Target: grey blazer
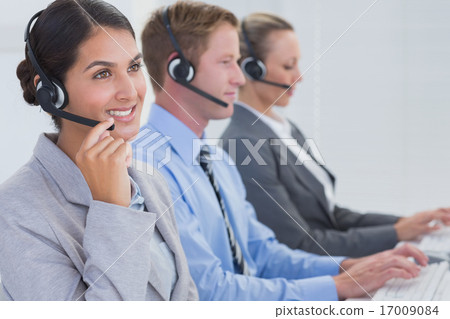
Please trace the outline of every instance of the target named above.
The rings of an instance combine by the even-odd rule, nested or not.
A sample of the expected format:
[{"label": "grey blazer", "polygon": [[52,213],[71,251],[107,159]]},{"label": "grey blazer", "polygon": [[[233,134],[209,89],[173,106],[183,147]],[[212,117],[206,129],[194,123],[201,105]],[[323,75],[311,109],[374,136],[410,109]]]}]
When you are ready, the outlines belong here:
[{"label": "grey blazer", "polygon": [[[393,224],[397,221],[398,217],[381,214],[361,214],[348,209],[336,206],[333,212],[329,212],[323,187],[311,173],[302,165],[295,165],[297,159],[291,152],[287,152],[287,165],[281,165],[282,155],[280,145],[271,145],[269,140],[279,138],[262,120],[252,124],[257,118],[254,114],[236,103],[235,108],[230,124],[223,133],[224,147],[236,162],[247,190],[247,199],[254,205],[259,220],[268,226],[276,233],[277,239],[292,248],[297,248],[318,254],[343,255],[356,257],[370,254],[394,247],[398,240]],[[261,139],[267,139],[258,150],[258,154],[262,157],[266,165],[259,165],[247,148],[243,139],[248,139],[253,146]],[[304,144],[305,139],[299,130],[291,123],[293,129],[292,134],[297,140],[300,146]],[[236,153],[229,147],[234,145],[233,139],[236,139]],[[335,178],[326,168],[322,166],[334,182]],[[247,165],[248,155],[251,160]]]},{"label": "grey blazer", "polygon": [[140,187],[148,212],[141,212],[132,209],[94,200],[80,170],[55,144],[56,134],[41,134],[30,161],[0,187],[0,273],[5,294],[9,300],[163,300],[161,278],[152,269],[152,257],[150,253],[150,244],[156,225],[163,239],[174,254],[178,278],[169,300],[198,300],[198,295],[195,285],[190,275],[184,253],[179,238],[169,192],[162,176],[156,173],[150,176],[129,168],[129,174]]}]

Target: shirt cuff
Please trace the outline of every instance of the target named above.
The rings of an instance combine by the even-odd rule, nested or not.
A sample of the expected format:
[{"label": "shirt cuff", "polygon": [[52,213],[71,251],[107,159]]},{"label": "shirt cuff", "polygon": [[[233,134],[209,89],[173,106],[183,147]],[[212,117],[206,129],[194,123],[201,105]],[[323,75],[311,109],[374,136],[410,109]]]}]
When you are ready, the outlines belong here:
[{"label": "shirt cuff", "polygon": [[298,286],[300,287],[301,291],[301,300],[310,301],[338,301],[338,297],[336,288],[334,280],[331,276],[322,276],[299,280]]}]

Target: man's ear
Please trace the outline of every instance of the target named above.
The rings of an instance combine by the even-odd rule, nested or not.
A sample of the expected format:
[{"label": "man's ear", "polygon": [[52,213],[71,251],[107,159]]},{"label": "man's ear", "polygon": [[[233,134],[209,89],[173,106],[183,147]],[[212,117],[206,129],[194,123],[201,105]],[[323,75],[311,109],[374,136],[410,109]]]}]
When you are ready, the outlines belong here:
[{"label": "man's ear", "polygon": [[173,52],[169,55],[169,56],[167,60],[167,64],[172,60],[180,55],[175,51]]}]

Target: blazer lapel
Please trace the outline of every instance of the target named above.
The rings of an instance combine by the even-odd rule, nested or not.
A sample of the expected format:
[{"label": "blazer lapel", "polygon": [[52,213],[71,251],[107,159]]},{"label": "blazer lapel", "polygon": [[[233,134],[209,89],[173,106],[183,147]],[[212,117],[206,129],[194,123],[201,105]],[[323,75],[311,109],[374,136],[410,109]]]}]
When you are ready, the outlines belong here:
[{"label": "blazer lapel", "polygon": [[34,155],[52,177],[68,201],[72,203],[87,206],[89,206],[92,199],[92,195],[88,185],[79,169],[76,165],[56,144],[58,136],[53,133],[44,133],[39,136],[37,144],[34,150]]},{"label": "blazer lapel", "polygon": [[[308,182],[304,184],[306,187],[310,186],[310,189],[319,201],[322,207],[325,211],[334,225],[338,225],[334,215],[334,211],[329,210],[328,200],[326,198],[323,186],[313,175],[307,168],[301,165],[295,165],[296,157],[290,152],[291,157],[292,155],[291,162],[292,160],[295,166],[296,166],[294,170],[297,175],[300,179],[303,178]],[[292,129],[292,136],[296,139],[298,143],[302,148],[305,142],[305,139],[303,135],[296,127],[293,123],[291,123]],[[333,175],[322,165],[321,166],[312,153],[308,149],[308,153],[311,157],[329,176],[332,182],[334,188],[335,179]]]},{"label": "blazer lapel", "polygon": [[[173,300],[189,284],[190,277],[185,275],[190,273],[188,272],[185,259],[181,258],[184,255],[178,235],[175,218],[171,212],[171,207],[161,201],[159,197],[155,195],[155,192],[152,186],[159,187],[161,185],[154,185],[153,180],[144,174],[130,168],[129,172],[132,177],[138,184],[141,190],[142,195],[145,199],[145,204],[149,212],[155,212],[157,215],[156,226],[166,244],[174,255],[177,274],[177,280],[171,295]],[[151,272],[150,277],[150,282],[155,289],[161,294],[159,290],[161,286],[161,279],[156,272]],[[179,295],[176,299],[180,299]]]},{"label": "blazer lapel", "polygon": [[[311,192],[316,198],[324,210],[330,218],[332,223],[335,223],[334,216],[329,210],[328,202],[325,196],[323,185],[320,183],[304,165],[296,165],[297,157],[291,152],[287,150],[287,159],[285,159],[292,170],[295,176],[303,186]],[[235,108],[233,116],[233,121],[240,129],[245,128],[251,128],[248,132],[252,135],[259,138],[276,139],[280,138],[272,131],[272,129],[261,120],[254,122],[257,118],[255,114],[241,106],[239,103],[235,103]],[[292,136],[297,139],[299,145],[303,146],[305,139],[301,133],[294,129],[295,125],[291,123],[292,129]],[[280,147],[273,147],[274,151],[281,161],[283,154],[281,152]],[[331,174],[332,180],[334,179]]]},{"label": "blazer lapel", "polygon": [[[306,140],[305,138],[299,129],[290,121],[289,121],[293,130],[291,132],[293,137],[297,140],[299,145],[303,147],[304,144]],[[323,165],[321,165],[312,152],[308,148],[307,152],[316,163],[328,174],[332,182],[334,188],[335,182],[335,176]]]},{"label": "blazer lapel", "polygon": [[296,164],[297,158],[292,152],[288,151],[288,155],[287,162],[289,167],[293,168],[292,170],[299,181],[303,184],[305,188],[309,189],[311,192],[317,199],[324,210],[329,214],[328,202],[325,196],[324,187],[304,165],[300,165]]},{"label": "blazer lapel", "polygon": [[[159,199],[155,198],[154,192],[152,192],[151,185],[149,182],[151,178],[146,178],[144,174],[137,171],[133,169],[129,169],[129,174],[133,179],[139,186],[141,193],[144,198],[144,202],[148,212],[155,213],[157,214],[156,222],[154,226],[156,231],[156,227],[160,232],[162,237],[171,248],[167,240],[167,235],[163,233],[166,227],[164,226],[165,222],[164,214],[168,210]],[[149,282],[153,287],[160,295],[162,299],[164,299],[164,295],[161,289],[163,287],[161,278],[157,272],[153,270],[153,262],[151,268],[149,278]]]},{"label": "blazer lapel", "polygon": [[[292,136],[297,140],[298,144],[299,145],[303,147],[303,144],[304,146],[306,140],[302,133],[295,125],[295,124],[290,121],[288,122],[291,124],[292,130]],[[334,188],[334,184],[336,181],[336,179],[332,173],[323,165],[322,166],[311,151],[312,150],[308,149],[308,153],[315,162],[329,175]]]}]

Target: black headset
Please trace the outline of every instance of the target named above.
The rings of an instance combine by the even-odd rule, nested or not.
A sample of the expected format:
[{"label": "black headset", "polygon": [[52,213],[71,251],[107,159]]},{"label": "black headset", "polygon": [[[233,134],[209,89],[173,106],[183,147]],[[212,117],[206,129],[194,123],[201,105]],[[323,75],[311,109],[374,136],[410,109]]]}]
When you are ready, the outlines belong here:
[{"label": "black headset", "polygon": [[[32,16],[25,30],[24,41],[26,42],[27,54],[32,64],[40,78],[36,86],[36,99],[44,111],[53,115],[59,117],[81,124],[93,127],[100,123],[100,122],[63,111],[63,110],[67,105],[69,101],[67,91],[61,82],[54,78],[51,78],[47,76],[40,66],[32,49],[30,41],[30,31],[32,23],[41,15],[44,10],[41,10]],[[113,130],[115,126],[114,124],[107,130]]]},{"label": "black headset", "polygon": [[182,51],[176,40],[171,28],[169,19],[168,14],[169,7],[166,7],[163,12],[163,21],[166,28],[168,32],[171,42],[175,50],[178,54],[178,56],[169,61],[167,69],[170,77],[175,81],[180,84],[184,86],[194,92],[224,107],[228,107],[228,103],[217,98],[194,86],[189,83],[194,79],[195,75],[195,70],[192,64],[187,60]]},{"label": "black headset", "polygon": [[241,68],[243,72],[249,79],[280,87],[285,89],[289,89],[290,85],[269,81],[264,79],[266,75],[267,71],[266,67],[261,59],[257,58],[249,39],[245,30],[245,23],[243,19],[241,25],[241,30],[243,38],[247,46],[248,50],[250,56],[244,59],[241,63]]}]

